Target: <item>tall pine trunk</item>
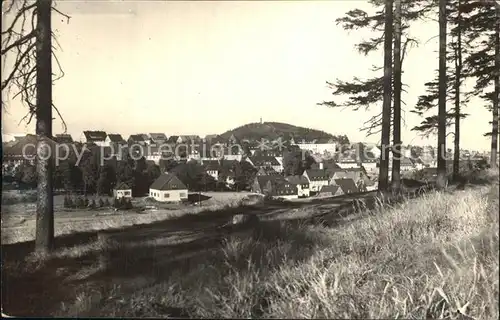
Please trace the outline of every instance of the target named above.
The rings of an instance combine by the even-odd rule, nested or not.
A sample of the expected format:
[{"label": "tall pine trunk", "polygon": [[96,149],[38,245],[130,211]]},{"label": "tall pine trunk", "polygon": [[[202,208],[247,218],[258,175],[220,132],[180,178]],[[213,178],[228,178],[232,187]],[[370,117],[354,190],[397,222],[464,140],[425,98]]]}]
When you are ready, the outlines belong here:
[{"label": "tall pine trunk", "polygon": [[52,64],[51,60],[52,56],[51,37],[51,12],[52,0],[37,0],[36,9],[37,20],[36,51],[36,122],[37,148],[36,168],[37,176],[37,204],[36,239],[35,243],[37,252],[47,252],[51,250],[53,246],[54,234],[53,188],[53,166],[51,154],[53,145],[49,142],[52,137]]},{"label": "tall pine trunk", "polygon": [[493,116],[491,142],[491,148],[490,163],[492,168],[497,168],[498,136],[498,131],[499,119],[498,112],[500,105],[500,39],[500,4],[496,3],[495,6],[496,15],[495,56],[495,67],[496,71],[494,81],[494,86],[495,90],[494,94],[492,116]]},{"label": "tall pine trunk", "polygon": [[446,102],[447,86],[446,53],[447,23],[446,14],[447,0],[439,0],[439,89],[438,112],[438,140],[437,153],[438,151],[437,160],[437,185],[438,189],[444,189],[447,185],[447,173],[446,150]]},{"label": "tall pine trunk", "polygon": [[461,102],[460,95],[462,71],[462,30],[461,1],[459,0],[457,6],[458,15],[457,18],[457,40],[455,50],[455,80],[454,84],[455,88],[455,96],[454,125],[455,129],[454,134],[454,147],[453,170],[453,180],[457,181],[459,177],[460,155],[460,111],[461,113],[460,106]]},{"label": "tall pine trunk", "polygon": [[384,79],[383,98],[382,119],[381,142],[381,153],[379,173],[379,183],[378,187],[380,191],[387,191],[389,186],[389,179],[388,175],[389,171],[389,154],[390,136],[391,114],[392,86],[392,49],[393,27],[393,0],[387,0],[385,3],[385,23],[384,46]]},{"label": "tall pine trunk", "polygon": [[394,35],[394,88],[393,135],[393,145],[392,178],[392,191],[396,193],[400,191],[401,183],[400,170],[401,148],[401,79],[401,68],[401,35],[402,31],[401,12],[401,0],[395,0],[394,17],[395,26]]}]

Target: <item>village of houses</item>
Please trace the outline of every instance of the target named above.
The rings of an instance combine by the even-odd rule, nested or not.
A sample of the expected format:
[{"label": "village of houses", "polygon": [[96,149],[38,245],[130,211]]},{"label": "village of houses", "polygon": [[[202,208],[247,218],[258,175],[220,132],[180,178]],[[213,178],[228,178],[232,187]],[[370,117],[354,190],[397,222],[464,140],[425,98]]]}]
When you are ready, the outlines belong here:
[{"label": "village of houses", "polygon": [[[226,139],[216,135],[207,136],[203,139],[198,136],[168,136],[162,133],[136,134],[132,135],[126,140],[119,134],[113,134],[102,131],[84,131],[79,141],[74,141],[70,134],[58,134],[52,139],[59,144],[81,144],[98,146],[103,149],[127,151],[134,146],[139,146],[147,162],[158,165],[163,156],[160,146],[167,144],[174,148],[179,145],[187,146],[183,155],[175,154],[173,159],[179,162],[195,161],[202,167],[205,173],[217,181],[223,166],[230,167],[233,162],[248,162],[254,169],[253,183],[249,183],[247,191],[281,199],[293,201],[300,198],[315,198],[332,197],[374,190],[377,188],[378,160],[381,151],[375,146],[363,145],[365,157],[356,156],[356,147],[340,151],[337,143],[331,140],[308,142],[292,138],[278,144],[271,142],[264,148],[261,141],[241,141],[233,135]],[[179,202],[187,199],[190,192],[188,185],[173,173],[166,170],[149,186],[149,197],[159,202]],[[420,170],[435,170],[436,162],[432,148],[422,148],[417,156],[409,149],[404,151],[405,156],[401,161],[401,170],[403,174]],[[15,136],[14,140],[3,145],[4,158],[3,173],[7,174],[5,167],[14,167],[25,161],[21,152],[23,144],[37,142],[34,135]],[[314,161],[299,174],[286,175],[284,165],[284,153],[287,149],[282,146],[294,146],[310,155]],[[114,188],[114,197],[130,197],[134,196],[130,187],[120,182]],[[209,155],[189,146],[194,143],[201,145],[208,145],[216,152]],[[234,183],[234,177],[228,174],[225,183],[230,190]],[[230,147],[239,144],[248,146],[247,150]],[[341,152],[344,156],[336,157]]]}]

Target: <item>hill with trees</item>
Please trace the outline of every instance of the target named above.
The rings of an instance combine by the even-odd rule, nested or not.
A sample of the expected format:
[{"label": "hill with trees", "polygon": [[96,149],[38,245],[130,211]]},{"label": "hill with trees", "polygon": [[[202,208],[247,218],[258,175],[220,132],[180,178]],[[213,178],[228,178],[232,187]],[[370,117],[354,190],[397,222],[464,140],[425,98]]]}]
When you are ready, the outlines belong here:
[{"label": "hill with trees", "polygon": [[225,132],[219,136],[225,139],[229,139],[233,135],[237,138],[243,140],[247,139],[250,140],[255,140],[268,139],[272,140],[280,138],[287,140],[293,137],[297,142],[303,139],[307,141],[317,140],[319,142],[326,142],[331,139],[337,142],[346,143],[350,143],[346,135],[340,135],[336,136],[320,130],[318,130],[296,126],[290,124],[275,122],[265,122],[261,123],[250,123]]}]

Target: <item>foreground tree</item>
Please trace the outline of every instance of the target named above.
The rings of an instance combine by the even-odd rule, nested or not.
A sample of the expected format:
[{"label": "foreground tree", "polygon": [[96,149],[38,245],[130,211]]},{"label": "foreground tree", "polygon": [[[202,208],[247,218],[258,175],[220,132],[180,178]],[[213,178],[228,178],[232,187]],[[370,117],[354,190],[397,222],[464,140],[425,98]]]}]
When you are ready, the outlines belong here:
[{"label": "foreground tree", "polygon": [[447,27],[446,10],[447,0],[439,0],[439,84],[438,119],[438,140],[437,153],[438,151],[437,160],[437,186],[440,190],[446,188],[447,182],[447,166],[445,154],[446,152],[446,118],[447,114],[446,109],[446,93],[447,85],[446,62],[446,37]]},{"label": "foreground tree", "polygon": [[[453,178],[455,181],[459,175],[460,147],[460,136],[461,120],[467,116],[462,110],[463,105],[467,104],[473,96],[473,92],[464,93],[462,89],[462,85],[465,78],[469,77],[468,73],[463,71],[463,56],[469,56],[471,49],[467,41],[463,40],[464,36],[463,23],[463,11],[469,0],[458,0],[456,1],[448,1],[448,7],[447,11],[448,23],[451,26],[450,35],[451,40],[448,44],[448,50],[454,53],[446,57],[449,64],[453,64],[455,68],[447,68],[448,73],[446,86],[447,100],[453,101],[454,108],[447,110],[446,116],[446,126],[454,126],[454,130],[446,134],[454,134]],[[439,98],[439,68],[436,79],[425,84],[427,92],[419,97],[417,104],[412,112],[422,116],[427,112],[431,110],[435,112]],[[419,131],[423,136],[428,136],[437,132],[439,118],[436,113],[430,116],[426,116],[420,124],[411,129],[414,131]]]},{"label": "foreground tree", "polygon": [[[355,111],[381,105],[389,106],[389,118],[385,117],[383,111],[372,117],[365,122],[361,130],[366,131],[367,136],[382,133],[385,146],[381,156],[386,159],[381,163],[379,182],[380,189],[387,189],[389,185],[388,173],[391,114],[391,101],[384,98],[393,96],[384,94],[388,78],[384,76],[375,75],[371,78],[363,79],[356,77],[351,81],[336,80],[335,82],[327,82],[328,86],[333,89],[332,96],[348,96],[347,100],[340,103],[336,101],[325,101],[318,104],[330,107],[350,108]],[[385,48],[392,48],[392,38],[385,37],[385,28],[391,27],[386,23],[386,7],[391,6],[392,1],[371,0],[369,1],[377,10],[375,14],[371,14],[359,9],[348,11],[346,16],[336,20],[346,31],[362,29],[367,29],[378,34],[357,44],[356,49],[364,55],[380,50],[383,43]],[[401,47],[400,69],[402,70],[405,55],[409,49],[418,42],[409,36],[409,30],[412,22],[424,16],[432,7],[427,1],[411,0],[401,0]],[[386,67],[374,66],[372,71],[378,72]],[[387,44],[384,39],[391,40]],[[389,127],[383,125],[384,120]]]},{"label": "foreground tree", "polygon": [[394,85],[394,95],[393,118],[393,148],[392,175],[391,188],[393,192],[398,193],[400,190],[401,183],[400,170],[401,148],[402,141],[401,140],[401,95],[402,85],[401,80],[402,76],[401,61],[401,57],[402,15],[401,0],[395,0],[394,5]]},{"label": "foreground tree", "polygon": [[490,164],[492,168],[498,168],[497,162],[498,144],[498,137],[499,119],[500,97],[500,5],[497,1],[495,4],[496,27],[495,30],[495,63],[494,86],[494,93],[492,111],[492,124],[491,143],[491,147]]},{"label": "foreground tree", "polygon": [[[468,0],[463,11],[467,14],[467,18],[463,22],[463,27],[469,41],[474,48],[474,50],[469,56],[464,59],[464,67],[471,76],[476,78],[476,83],[473,92],[473,96],[478,96],[488,102],[487,107],[492,114],[491,130],[484,136],[491,136],[491,153],[490,162],[491,166],[496,167],[498,147],[498,118],[500,87],[499,71],[500,69],[500,48],[499,29],[500,5],[498,1],[490,0]],[[492,92],[489,88],[493,87]]]},{"label": "foreground tree", "polygon": [[389,180],[388,176],[389,168],[389,156],[390,136],[391,114],[392,90],[392,49],[393,27],[393,0],[386,0],[385,9],[385,21],[384,44],[384,76],[383,95],[382,118],[381,147],[382,150],[380,158],[380,164],[378,188],[381,190],[386,191],[389,187]]},{"label": "foreground tree", "polygon": [[[12,15],[13,19],[6,28],[2,27],[2,42],[1,55],[13,57],[12,68],[2,82],[2,93],[10,94],[10,90],[14,88],[19,91],[12,98],[20,97],[29,110],[27,117],[29,125],[32,118],[36,116],[37,152],[36,164],[37,178],[37,195],[36,250],[40,252],[47,252],[52,249],[54,236],[53,187],[53,158],[49,157],[53,154],[52,131],[52,90],[53,76],[52,58],[58,59],[53,55],[52,46],[51,14],[52,10],[62,13],[53,7],[51,0],[38,0],[33,2],[23,1],[12,1],[8,3],[2,3],[6,8],[3,13]],[[26,25],[31,21],[31,29]],[[5,102],[2,98],[2,108]]]}]

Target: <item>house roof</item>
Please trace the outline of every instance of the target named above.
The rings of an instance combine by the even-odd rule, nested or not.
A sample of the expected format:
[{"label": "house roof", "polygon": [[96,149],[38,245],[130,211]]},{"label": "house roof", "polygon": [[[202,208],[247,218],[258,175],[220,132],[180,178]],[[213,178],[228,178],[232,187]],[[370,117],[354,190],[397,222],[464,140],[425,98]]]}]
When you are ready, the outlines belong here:
[{"label": "house roof", "polygon": [[165,141],[167,140],[167,136],[163,133],[150,133],[149,135],[151,139],[152,140],[156,142],[157,141]]},{"label": "house roof", "polygon": [[309,182],[305,176],[300,175],[297,175],[293,176],[288,176],[284,178],[291,183],[296,184],[309,184]]},{"label": "house roof", "polygon": [[200,137],[196,135],[180,135],[182,136],[178,136],[182,139],[183,142],[188,142],[195,141],[199,139],[200,139]]},{"label": "house roof", "polygon": [[207,140],[211,140],[218,137],[218,135],[216,134],[209,134],[205,136],[206,141]]},{"label": "house roof", "polygon": [[319,181],[328,180],[328,172],[324,169],[309,169],[305,171],[305,172],[310,180],[315,181]]},{"label": "house roof", "polygon": [[335,179],[335,184],[336,184],[340,187],[344,194],[345,193],[354,193],[359,192],[359,191],[353,179]]},{"label": "house roof", "polygon": [[105,140],[107,135],[106,132],[102,131],[85,131],[83,132],[88,143],[89,142],[103,141]]},{"label": "house roof", "polygon": [[297,186],[296,184],[286,180],[284,178],[282,179],[275,179],[269,180],[271,184],[273,191],[278,190],[292,190],[295,192],[297,192]]},{"label": "house roof", "polygon": [[132,136],[131,134],[128,140],[130,141],[131,140],[134,142],[144,142],[145,140],[143,135],[141,134],[133,134]]},{"label": "house roof", "polygon": [[172,143],[176,143],[179,137],[180,136],[174,135],[173,135],[169,137],[167,141]]},{"label": "house roof", "polygon": [[413,159],[411,159],[407,157],[402,157],[400,161],[400,165],[405,166],[413,166],[414,164],[412,160]]},{"label": "house roof", "polygon": [[107,135],[111,142],[115,142],[115,143],[119,142],[123,142],[124,140],[122,136],[120,135],[122,134],[109,134]]},{"label": "house roof", "polygon": [[254,165],[257,166],[262,166],[268,163],[272,166],[279,166],[280,164],[276,157],[270,156],[251,156],[253,157],[249,157],[249,158]]},{"label": "house roof", "polygon": [[129,185],[123,182],[122,182],[118,184],[113,188],[116,190],[129,190],[131,189]]},{"label": "house roof", "polygon": [[203,160],[202,167],[203,165],[204,170],[209,171],[216,171],[220,170],[222,166],[219,160]]},{"label": "house roof", "polygon": [[157,178],[150,187],[150,189],[159,190],[172,190],[187,189],[187,188],[183,182],[175,175],[166,173]]},{"label": "house roof", "polygon": [[260,188],[263,188],[267,182],[275,180],[284,180],[284,177],[276,175],[263,175],[261,176],[256,176],[257,183],[259,184]]},{"label": "house roof", "polygon": [[69,134],[56,134],[54,138],[54,141],[58,143],[73,143],[73,139],[71,135]]},{"label": "house roof", "polygon": [[[37,136],[32,134],[28,134],[22,137],[21,137],[12,144],[8,145],[2,145],[3,156],[7,158],[19,158],[29,156],[29,157],[37,155],[36,154]],[[48,138],[46,140],[48,144],[55,148],[56,142],[52,139]],[[28,145],[32,145],[26,148],[24,147]]]},{"label": "house roof", "polygon": [[[341,169],[341,168],[335,161],[331,160],[321,162],[323,163],[323,168],[326,169]],[[320,163],[314,163],[311,165],[311,169],[320,169]]]},{"label": "house roof", "polygon": [[259,175],[279,175],[279,172],[278,172],[271,167],[260,167],[257,173]]},{"label": "house roof", "polygon": [[323,185],[319,192],[320,193],[329,193],[334,194],[338,191],[339,187],[338,185],[325,185],[324,187]]}]

